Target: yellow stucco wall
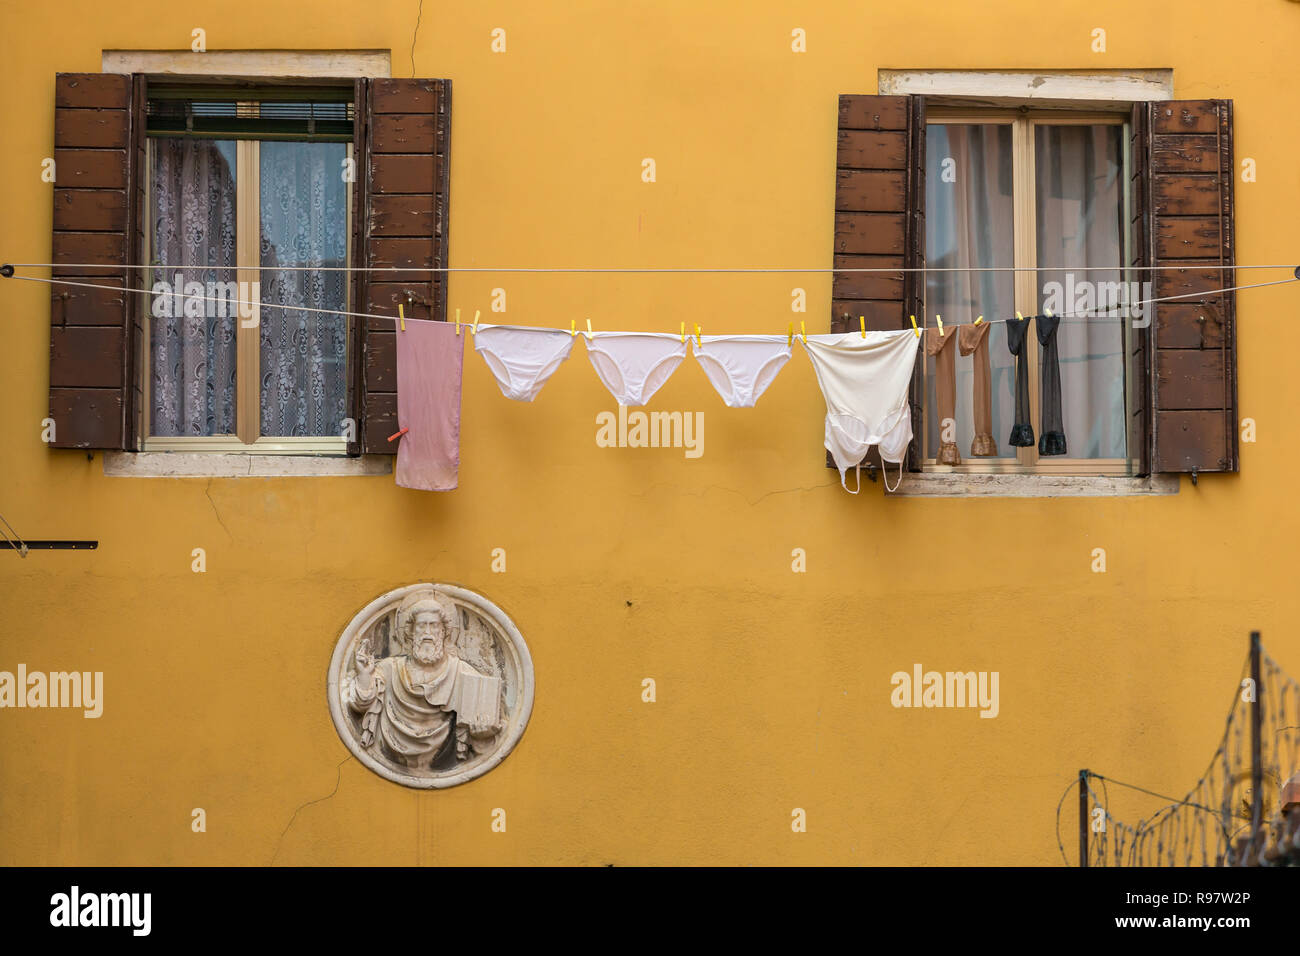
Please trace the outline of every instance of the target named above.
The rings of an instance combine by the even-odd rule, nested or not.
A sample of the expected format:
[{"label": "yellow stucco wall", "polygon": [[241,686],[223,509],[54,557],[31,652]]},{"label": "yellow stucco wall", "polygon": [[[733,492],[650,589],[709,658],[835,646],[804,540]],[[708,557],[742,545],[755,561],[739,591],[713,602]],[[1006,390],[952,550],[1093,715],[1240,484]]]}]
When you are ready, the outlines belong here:
[{"label": "yellow stucco wall", "polygon": [[[665,386],[654,408],[705,412],[705,451],[597,448],[595,415],[615,407],[579,347],[532,406],[504,400],[479,357],[466,354],[460,490],[437,495],[396,488],[392,478],[106,479],[99,454],[48,450],[39,437],[47,410],[48,286],[0,281],[0,510],[26,537],[99,539],[98,551],[0,554],[0,669],[104,671],[103,718],[56,710],[0,710],[0,864],[709,863],[1051,864],[1059,861],[1053,818],[1062,789],[1084,765],[1168,793],[1184,793],[1210,760],[1252,627],[1282,665],[1296,671],[1294,355],[1279,337],[1296,310],[1296,286],[1245,292],[1239,298],[1240,413],[1258,422],[1259,443],[1242,445],[1240,476],[1209,476],[1175,496],[1108,499],[886,500],[876,484],[852,498],[823,465],[821,398],[808,362],[797,354],[755,410],[727,410],[690,359]],[[1300,5],[1279,0],[1220,3],[824,3],[438,3],[429,0],[414,50],[414,73],[454,80],[451,266],[829,266],[837,94],[876,91],[877,68],[1174,68],[1175,96],[1234,99],[1237,155],[1258,160],[1258,183],[1237,185],[1238,262],[1271,263],[1295,259],[1300,127],[1293,119],[1294,49]],[[337,637],[355,612],[389,588],[423,579],[459,583],[495,600],[520,626],[536,664],[535,714],[517,750],[486,777],[446,791],[417,793],[381,779],[350,759],[328,716],[324,676]],[[50,256],[51,188],[38,174],[52,147],[54,73],[99,70],[101,49],[187,49],[192,27],[205,27],[210,49],[392,49],[394,76],[410,75],[416,1],[189,3],[5,3],[0,89],[6,90],[0,172],[0,260],[43,263]],[[457,275],[451,280],[450,306],[485,310],[492,287],[508,289],[507,322],[675,331],[683,319],[712,332],[785,330],[792,286],[808,288],[810,332],[827,330],[829,276]],[[1001,714],[891,708],[889,675],[914,665],[1000,672]],[[489,52],[491,28],[507,29],[508,53]],[[791,28],[808,30],[808,53],[790,53]],[[1092,28],[1108,30],[1108,53],[1090,52]],[[490,550],[506,548],[508,572],[490,572]],[[1092,548],[1107,549],[1108,573],[1090,571]],[[639,180],[645,156],[658,161],[658,183]],[[641,703],[642,678],[656,678],[658,702]],[[808,573],[791,573],[794,547],[807,549]],[[807,810],[808,833],[791,832],[792,808]],[[207,833],[190,831],[193,807],[207,810]],[[193,548],[207,549],[207,573],[191,572]],[[507,833],[489,829],[496,807],[508,811]]]}]

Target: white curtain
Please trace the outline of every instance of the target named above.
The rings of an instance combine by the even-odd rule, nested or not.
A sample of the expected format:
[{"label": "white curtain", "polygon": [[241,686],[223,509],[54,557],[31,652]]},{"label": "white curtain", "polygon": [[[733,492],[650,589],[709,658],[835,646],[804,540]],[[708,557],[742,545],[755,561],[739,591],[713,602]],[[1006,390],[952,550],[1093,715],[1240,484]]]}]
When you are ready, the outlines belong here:
[{"label": "white curtain", "polygon": [[[930,269],[1005,266],[1014,264],[1013,223],[1013,164],[1011,126],[993,124],[931,124],[927,126],[926,264]],[[956,357],[956,442],[964,463],[1014,459],[1016,449],[1007,444],[1014,418],[1014,360],[1007,347],[1004,325],[994,324],[987,335],[991,372],[993,436],[998,448],[998,458],[969,458],[974,431],[971,395],[974,356]],[[1004,317],[1014,311],[1014,278],[1011,272],[936,272],[927,272],[925,320],[933,327],[936,313],[947,322],[968,323],[982,314],[988,319]],[[927,421],[926,458],[933,458],[939,446],[939,423],[935,414],[934,358],[927,358]]]},{"label": "white curtain", "polygon": [[[1115,266],[1113,271],[1073,272],[1074,283],[1120,282],[1122,198],[1121,126],[1037,125],[1035,131],[1037,264],[1067,269],[1037,273],[1041,313],[1048,282],[1067,284],[1068,268]],[[930,124],[927,128],[927,265],[930,269],[1014,265],[1012,127],[1004,124]],[[1124,334],[1122,318],[1064,319],[1058,332],[1065,431],[1069,458],[1118,458],[1126,456]],[[932,326],[936,312],[949,321],[969,322],[982,313],[987,319],[1014,316],[1014,280],[1011,272],[928,272],[925,315]],[[994,433],[999,459],[1015,459],[1014,449],[1007,444],[1014,418],[1014,360],[1006,346],[1005,325],[995,324],[989,332]],[[966,464],[994,459],[968,457],[973,431],[971,396],[973,357],[957,357],[957,445]],[[927,416],[926,457],[933,458],[939,446],[939,424],[932,413]],[[933,359],[927,359],[927,409],[934,409]],[[1038,354],[1039,346],[1032,332],[1030,346]],[[1030,389],[1037,396],[1040,384],[1032,379]],[[1040,422],[1035,422],[1035,440],[1041,435]]]},{"label": "white curtain", "polygon": [[[151,202],[152,264],[199,265],[201,269],[182,270],[171,268],[155,271],[154,279],[173,285],[180,271],[183,285],[191,282],[208,283],[234,282],[236,258],[236,170],[234,141],[163,137],[153,140],[153,184]],[[206,436],[234,433],[236,421],[236,314],[212,302],[193,300],[187,310],[203,313],[186,317],[175,296],[154,296],[150,301],[151,434],[161,436]],[[178,295],[186,290],[172,289]]]},{"label": "white curtain", "polygon": [[[1050,283],[1059,283],[1065,294],[1074,287],[1076,302],[1065,302],[1063,312],[1074,312],[1076,304],[1086,305],[1083,289],[1097,290],[1122,280],[1122,160],[1120,150],[1122,127],[1115,125],[1037,125],[1035,129],[1035,150],[1038,265],[1066,267],[1038,272],[1040,309]],[[1058,333],[1065,432],[1069,458],[1121,458],[1126,457],[1124,319],[1119,315],[1063,318]],[[1084,267],[1115,267],[1104,271],[1070,271]]]},{"label": "white curtain", "polygon": [[[265,142],[260,144],[261,301],[341,311],[347,308],[348,273],[318,269],[347,265],[347,190],[342,175],[348,145],[341,143]],[[271,306],[262,307],[260,329],[260,385],[261,433],[272,437],[339,435],[347,412],[346,383],[347,317]],[[286,266],[310,268],[288,270]]]}]

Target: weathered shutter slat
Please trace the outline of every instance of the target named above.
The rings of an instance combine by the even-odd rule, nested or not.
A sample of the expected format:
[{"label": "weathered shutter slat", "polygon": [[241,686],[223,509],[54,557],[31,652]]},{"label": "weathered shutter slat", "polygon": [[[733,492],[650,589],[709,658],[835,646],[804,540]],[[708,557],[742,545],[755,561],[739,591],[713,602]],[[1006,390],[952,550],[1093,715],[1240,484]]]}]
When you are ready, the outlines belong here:
[{"label": "weathered shutter slat", "polygon": [[[365,320],[363,356],[358,372],[362,384],[360,446],[365,453],[394,453],[395,447],[386,440],[396,429],[396,343],[393,319],[400,303],[409,318],[446,320],[446,275],[435,270],[446,267],[446,215],[449,171],[450,81],[430,79],[373,79],[368,82],[364,100],[365,146],[363,233],[360,239],[368,271],[362,284],[361,310],[377,317]],[[430,270],[384,273],[380,269]]]},{"label": "weathered shutter slat", "polygon": [[1152,470],[1168,472],[1217,472],[1238,470],[1236,408],[1235,294],[1215,291],[1234,284],[1233,186],[1234,178],[1231,100],[1150,102],[1145,105],[1149,169],[1146,177],[1150,226],[1145,252],[1153,266],[1182,266],[1155,270],[1154,296],[1193,296],[1179,301],[1155,304],[1152,371]]},{"label": "weathered shutter slat", "polygon": [[[925,246],[925,105],[922,96],[840,95],[837,143],[833,260],[835,269],[898,267],[900,271],[863,273],[835,272],[832,282],[832,332],[841,332],[859,328],[859,315],[870,330],[893,330],[910,327],[909,315],[920,312],[924,294],[922,274],[901,269],[923,267]],[[912,406],[914,434],[920,436],[921,408],[919,400],[920,362],[913,383]],[[919,470],[918,444],[915,437],[909,453],[909,468]],[[873,450],[870,460],[879,465],[878,454]]]},{"label": "weathered shutter slat", "polygon": [[130,354],[132,335],[131,271],[136,248],[138,163],[135,154],[135,90],[131,76],[118,74],[56,74],[54,137],[55,174],[52,251],[53,277],[122,289],[118,291],[52,285],[49,413],[55,424],[53,447],[96,449],[129,448],[129,411],[133,406]]}]

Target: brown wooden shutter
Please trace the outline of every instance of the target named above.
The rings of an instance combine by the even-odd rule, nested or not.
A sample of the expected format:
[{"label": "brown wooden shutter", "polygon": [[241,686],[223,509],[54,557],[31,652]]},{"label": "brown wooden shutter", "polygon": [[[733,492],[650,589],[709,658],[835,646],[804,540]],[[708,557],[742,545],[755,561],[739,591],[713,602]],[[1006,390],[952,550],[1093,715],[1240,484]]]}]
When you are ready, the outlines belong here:
[{"label": "brown wooden shutter", "polygon": [[358,143],[358,155],[364,155],[362,235],[359,242],[368,272],[359,276],[361,310],[376,317],[364,321],[360,440],[361,450],[367,453],[394,453],[397,447],[386,439],[397,430],[396,327],[394,322],[400,302],[409,318],[446,320],[446,273],[416,271],[384,273],[385,268],[437,269],[446,267],[451,81],[426,79],[370,79],[356,110],[365,143]]},{"label": "brown wooden shutter", "polygon": [[55,171],[52,254],[53,277],[114,288],[110,290],[58,285],[51,286],[50,416],[55,422],[54,448],[121,449],[128,448],[128,413],[132,405],[131,361],[133,305],[127,292],[137,280],[125,266],[133,263],[139,226],[136,197],[139,169],[137,133],[132,76],[118,74],[56,74],[54,155]]},{"label": "brown wooden shutter", "polygon": [[[920,96],[855,94],[839,96],[833,258],[835,268],[921,268],[925,262],[925,102]],[[859,315],[870,330],[894,330],[911,327],[910,315],[923,313],[924,277],[920,272],[835,272],[832,284],[832,333],[860,328]],[[919,360],[911,396],[914,437],[909,453],[909,469],[919,470],[918,440],[921,433],[921,366]],[[870,461],[881,464],[874,449]]]},{"label": "brown wooden shutter", "polygon": [[1153,323],[1153,432],[1152,469],[1163,472],[1222,472],[1238,470],[1236,410],[1235,294],[1213,291],[1234,285],[1232,102],[1224,100],[1193,100],[1147,103],[1151,227],[1146,246],[1149,260],[1156,266],[1180,265],[1184,268],[1155,270],[1155,297],[1205,293],[1196,297],[1156,305]]}]

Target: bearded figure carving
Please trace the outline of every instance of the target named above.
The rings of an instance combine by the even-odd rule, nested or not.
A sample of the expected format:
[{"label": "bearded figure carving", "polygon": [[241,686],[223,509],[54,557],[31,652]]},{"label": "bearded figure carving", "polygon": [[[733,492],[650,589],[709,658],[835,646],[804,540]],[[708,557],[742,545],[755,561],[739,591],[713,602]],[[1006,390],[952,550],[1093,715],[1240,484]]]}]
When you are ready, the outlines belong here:
[{"label": "bearded figure carving", "polygon": [[479,670],[456,651],[462,630],[460,613],[453,603],[431,589],[408,596],[397,609],[393,638],[401,653],[376,659],[371,635],[362,639],[355,649],[353,677],[342,690],[350,711],[361,715],[360,745],[367,750],[378,747],[393,761],[416,771],[467,760],[493,749],[503,726],[501,678]]}]

